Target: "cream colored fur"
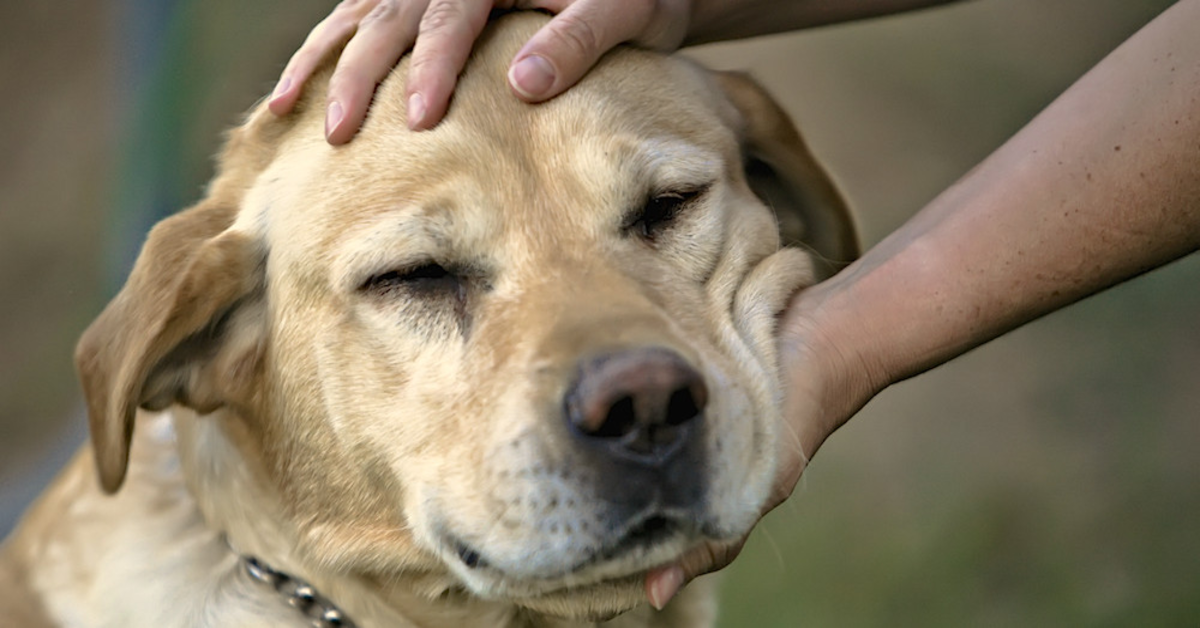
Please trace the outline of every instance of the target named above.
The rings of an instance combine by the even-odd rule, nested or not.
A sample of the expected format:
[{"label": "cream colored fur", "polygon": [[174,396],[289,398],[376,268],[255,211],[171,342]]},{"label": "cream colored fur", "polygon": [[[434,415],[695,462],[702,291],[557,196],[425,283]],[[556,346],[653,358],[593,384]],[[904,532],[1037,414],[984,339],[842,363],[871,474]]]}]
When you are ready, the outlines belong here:
[{"label": "cream colored fur", "polygon": [[[363,626],[593,626],[706,626],[713,620],[712,587],[701,578],[660,614],[643,602],[645,571],[674,558],[703,537],[735,539],[749,531],[766,499],[775,468],[781,395],[774,343],[774,320],[792,294],[817,279],[819,257],[846,262],[858,252],[845,206],[784,115],[757,86],[740,76],[712,74],[682,60],[635,50],[614,51],[577,87],[549,103],[530,107],[512,97],[504,81],[506,63],[545,17],[516,14],[489,28],[464,74],[447,119],[429,133],[408,133],[402,99],[406,61],[381,88],[360,136],[344,148],[326,145],[321,132],[322,78],[312,84],[297,113],[279,120],[259,105],[231,136],[205,200],[155,227],[128,282],[80,342],[77,358],[89,409],[94,446],[86,448],[34,506],[4,548],[1,575],[18,582],[0,593],[29,617],[22,626],[304,626],[301,615],[240,570],[233,548],[309,581]],[[703,375],[710,394],[704,417],[707,497],[693,534],[672,536],[646,548],[596,560],[604,503],[593,494],[601,482],[621,482],[575,464],[567,442],[557,435],[564,392],[579,360],[590,353],[646,345],[673,349]],[[628,216],[657,193],[703,190],[662,233],[648,239],[627,227]],[[371,278],[434,261],[462,276],[449,290],[373,289]],[[453,538],[479,549],[487,564],[469,568],[458,556]],[[818,249],[780,248],[779,224],[788,235]],[[780,219],[751,191],[758,179]],[[755,164],[749,184],[742,165]]]}]

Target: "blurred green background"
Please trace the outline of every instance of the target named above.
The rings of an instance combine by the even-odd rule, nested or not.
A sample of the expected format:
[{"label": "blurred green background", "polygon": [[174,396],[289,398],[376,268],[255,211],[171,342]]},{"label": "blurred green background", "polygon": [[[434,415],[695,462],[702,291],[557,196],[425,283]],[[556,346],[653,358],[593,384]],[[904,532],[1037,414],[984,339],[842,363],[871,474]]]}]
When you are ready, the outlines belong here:
[{"label": "blurred green background", "polygon": [[[827,443],[790,501],[767,518],[737,562],[724,572],[723,626],[1195,626],[1200,612],[1200,258],[1192,257],[1030,325],[932,372],[887,390]],[[115,3],[0,3],[0,82],[7,90],[0,102],[0,413],[0,530],[5,530],[29,498],[84,436],[69,352],[78,334],[120,283],[141,235],[156,214],[182,207],[199,196],[222,131],[265,92],[306,32],[333,6],[329,1],[129,0]],[[880,239],[1006,139],[1084,71],[1171,2],[1144,0],[982,0],[914,14],[690,51],[712,66],[751,69],[787,106],[851,200],[868,244]]]}]

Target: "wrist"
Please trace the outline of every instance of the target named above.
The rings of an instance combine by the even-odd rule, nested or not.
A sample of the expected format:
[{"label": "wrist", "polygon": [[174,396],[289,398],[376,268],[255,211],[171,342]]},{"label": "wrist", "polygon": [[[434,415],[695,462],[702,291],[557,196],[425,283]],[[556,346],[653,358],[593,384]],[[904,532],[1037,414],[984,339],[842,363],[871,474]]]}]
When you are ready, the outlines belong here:
[{"label": "wrist", "polygon": [[863,342],[868,336],[860,331],[854,307],[846,304],[848,285],[841,274],[796,294],[780,322],[779,340],[781,367],[785,378],[784,385],[788,392],[784,411],[789,423],[797,430],[805,456],[811,458],[824,440],[891,382],[881,364],[868,350],[879,343]]}]

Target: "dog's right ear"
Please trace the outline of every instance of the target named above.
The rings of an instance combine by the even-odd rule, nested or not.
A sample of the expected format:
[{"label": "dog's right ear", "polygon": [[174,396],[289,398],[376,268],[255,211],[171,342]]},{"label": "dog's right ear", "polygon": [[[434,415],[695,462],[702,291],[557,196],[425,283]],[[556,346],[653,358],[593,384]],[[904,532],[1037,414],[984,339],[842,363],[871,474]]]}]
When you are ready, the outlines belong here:
[{"label": "dog's right ear", "polygon": [[[237,210],[236,204],[211,198],[163,221],[151,231],[126,285],[85,332],[77,347],[75,358],[87,405],[92,442],[102,487],[109,493],[118,490],[125,476],[136,410],[140,406],[160,408],[178,401],[206,413],[224,403],[213,390],[203,390],[204,369],[215,360],[222,360],[217,343],[226,343],[230,318],[236,308],[261,291],[264,254],[254,238],[231,229]],[[244,355],[247,343],[239,342]]]},{"label": "dog's right ear", "polygon": [[752,191],[776,213],[784,245],[800,244],[817,254],[818,269],[823,276],[831,275],[857,258],[860,252],[857,230],[845,200],[830,176],[812,154],[790,117],[765,89],[746,74],[737,72],[713,72],[714,78],[738,113],[746,180]]}]

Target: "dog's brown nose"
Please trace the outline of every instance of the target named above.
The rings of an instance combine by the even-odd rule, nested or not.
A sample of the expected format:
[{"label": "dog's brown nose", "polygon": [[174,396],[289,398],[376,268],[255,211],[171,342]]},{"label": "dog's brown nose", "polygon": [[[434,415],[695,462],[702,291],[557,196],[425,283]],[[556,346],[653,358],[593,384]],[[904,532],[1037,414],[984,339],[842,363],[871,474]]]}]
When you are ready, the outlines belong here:
[{"label": "dog's brown nose", "polygon": [[661,465],[678,451],[691,433],[707,402],[707,390],[701,375],[675,352],[660,348],[638,348],[587,360],[581,363],[579,377],[566,397],[567,417],[576,433],[602,446],[618,458],[649,465]]}]

